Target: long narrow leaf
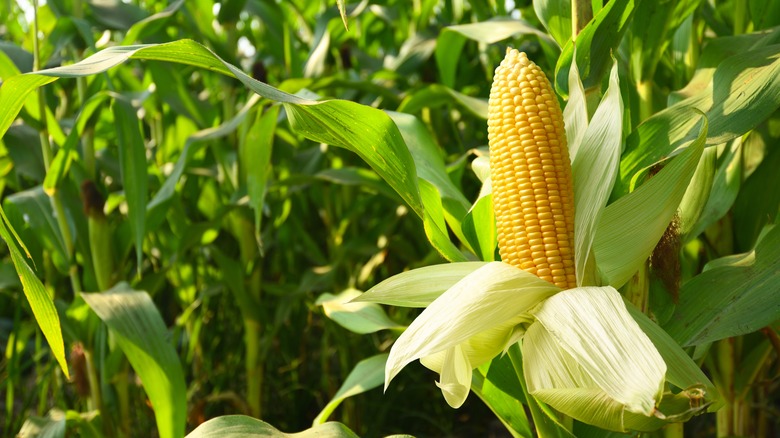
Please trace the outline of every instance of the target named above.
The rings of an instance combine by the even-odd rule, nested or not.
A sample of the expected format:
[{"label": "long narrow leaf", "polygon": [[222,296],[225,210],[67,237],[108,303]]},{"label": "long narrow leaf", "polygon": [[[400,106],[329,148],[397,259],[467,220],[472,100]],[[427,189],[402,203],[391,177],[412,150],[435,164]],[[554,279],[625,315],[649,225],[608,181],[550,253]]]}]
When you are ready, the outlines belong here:
[{"label": "long narrow leaf", "polygon": [[184,435],[186,419],[186,388],[182,367],[175,350],[169,341],[166,327],[156,307],[146,292],[129,290],[126,285],[120,285],[105,293],[81,293],[83,298],[114,334],[121,349],[140,378],[154,410],[159,433],[162,438],[177,438]]},{"label": "long narrow leaf", "polygon": [[27,263],[25,257],[16,245],[17,240],[21,245],[26,253],[26,250],[8,221],[2,208],[0,206],[0,235],[8,247],[14,266],[21,281],[23,290],[37,322],[43,333],[51,349],[52,353],[59,364],[65,376],[69,379],[69,373],[66,361],[64,344],[59,317],[51,296],[34,272]]},{"label": "long narrow leaf", "polygon": [[115,96],[113,108],[119,151],[122,182],[128,206],[128,215],[135,244],[138,271],[140,274],[146,225],[147,175],[147,169],[146,150],[140,125],[136,112],[130,102],[119,96]]},{"label": "long narrow leaf", "polygon": [[131,58],[172,62],[191,65],[235,77],[254,92],[266,98],[284,104],[294,129],[312,140],[347,148],[358,154],[392,186],[419,216],[424,216],[417,185],[414,163],[396,126],[386,114],[379,110],[352,102],[340,100],[314,101],[286,93],[250,77],[236,67],[224,61],[202,45],[190,40],[181,40],[166,44],[113,47],[100,52],[76,64],[13,77],[6,81],[0,88],[0,135],[4,134],[15,118],[29,93],[41,86],[54,81],[61,77],[79,77],[100,73]]}]

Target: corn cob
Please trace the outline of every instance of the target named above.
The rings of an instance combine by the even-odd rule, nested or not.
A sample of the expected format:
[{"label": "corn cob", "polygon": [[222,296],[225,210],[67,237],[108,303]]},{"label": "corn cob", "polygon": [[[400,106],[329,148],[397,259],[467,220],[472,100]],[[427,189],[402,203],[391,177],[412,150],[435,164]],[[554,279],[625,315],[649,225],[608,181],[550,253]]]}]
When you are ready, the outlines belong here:
[{"label": "corn cob", "polygon": [[499,251],[503,261],[531,273],[564,289],[576,287],[574,260],[574,199],[571,167],[560,106],[548,80],[540,68],[528,59],[526,54],[508,48],[506,57],[496,70],[489,100],[488,132],[493,202],[497,226]]}]

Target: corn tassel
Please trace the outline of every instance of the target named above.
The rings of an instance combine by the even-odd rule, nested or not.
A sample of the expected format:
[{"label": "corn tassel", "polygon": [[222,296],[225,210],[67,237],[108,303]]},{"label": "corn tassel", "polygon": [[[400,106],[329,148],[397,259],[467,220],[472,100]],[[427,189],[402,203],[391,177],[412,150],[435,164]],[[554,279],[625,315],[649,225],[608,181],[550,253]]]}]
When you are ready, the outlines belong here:
[{"label": "corn tassel", "polygon": [[561,109],[549,82],[541,69],[527,58],[526,54],[508,48],[506,57],[496,70],[489,100],[488,132],[493,201],[497,226],[499,251],[503,261],[531,273],[564,289],[576,287],[574,256],[574,197],[571,167]]}]

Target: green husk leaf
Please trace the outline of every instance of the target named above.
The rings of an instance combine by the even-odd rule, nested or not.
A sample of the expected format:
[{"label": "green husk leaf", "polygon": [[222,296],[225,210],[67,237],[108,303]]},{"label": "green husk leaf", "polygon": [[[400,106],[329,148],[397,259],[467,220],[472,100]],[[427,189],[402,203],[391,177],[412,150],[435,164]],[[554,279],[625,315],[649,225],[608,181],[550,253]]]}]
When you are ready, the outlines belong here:
[{"label": "green husk leaf", "polygon": [[[426,308],[398,339],[391,350],[386,371],[386,386],[404,366],[414,360],[441,352],[466,341],[470,338],[493,327],[515,321],[519,322],[528,318],[528,311],[546,298],[560,291],[556,286],[522,270],[501,262],[491,262],[468,275],[449,289]],[[496,346],[500,352],[504,345]]]},{"label": "green husk leaf", "polygon": [[479,198],[464,219],[462,224],[463,228],[463,234],[482,261],[494,261],[497,242],[497,238],[495,224],[495,214],[493,209],[492,198],[491,194]]},{"label": "green husk leaf", "polygon": [[573,58],[572,65],[569,71],[569,98],[563,112],[570,158],[572,162],[576,160],[576,156],[581,143],[589,124],[588,112],[585,92],[580,78],[578,68],[576,62],[576,48],[575,51],[575,58]]},{"label": "green husk leaf", "polygon": [[675,213],[696,167],[703,150],[707,132],[707,119],[702,117],[698,136],[690,145],[659,172],[635,191],[617,200],[605,209],[599,222],[593,246],[597,264],[603,280],[613,287],[620,288],[647,259],[662,236]]},{"label": "green husk leaf", "polygon": [[[614,288],[608,287],[585,287],[567,290],[548,299],[535,314],[537,321],[528,330],[523,341],[524,370],[530,393],[557,409],[583,421],[594,424],[590,417],[598,418],[601,414],[597,405],[613,412],[618,409],[651,416],[661,395],[667,366],[653,344],[631,317],[619,293]],[[575,403],[578,394],[587,399],[592,397],[594,404]],[[618,421],[622,416],[609,414],[602,421],[611,418]]]},{"label": "green husk leaf", "polygon": [[599,221],[612,189],[618,171],[621,148],[623,111],[618,75],[617,61],[614,61],[608,89],[585,132],[572,165],[574,181],[575,207],[575,263],[578,286],[599,284],[592,249]]}]

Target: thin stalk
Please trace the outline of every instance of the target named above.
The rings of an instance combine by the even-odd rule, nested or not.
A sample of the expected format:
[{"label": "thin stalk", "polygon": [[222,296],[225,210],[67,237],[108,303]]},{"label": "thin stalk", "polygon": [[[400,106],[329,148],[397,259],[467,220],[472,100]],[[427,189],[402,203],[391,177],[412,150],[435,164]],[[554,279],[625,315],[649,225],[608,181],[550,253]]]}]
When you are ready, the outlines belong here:
[{"label": "thin stalk", "polygon": [[[62,236],[66,251],[69,265],[69,275],[74,294],[82,290],[78,273],[78,266],[73,262],[74,248],[72,237],[60,194],[56,193],[50,197],[59,228]],[[41,129],[39,134],[45,170],[48,173],[53,157],[53,152],[49,139],[47,129],[46,106],[44,88],[38,88],[38,99],[40,111],[40,117]],[[40,69],[40,58],[38,16],[37,11],[38,9],[37,0],[33,0],[34,13],[33,28],[33,32],[34,36],[33,41],[33,70],[36,71]]]},{"label": "thin stalk", "polygon": [[[244,338],[246,351],[245,370],[247,377],[247,402],[249,406],[251,415],[256,418],[262,418],[263,409],[262,392],[264,381],[264,356],[262,346],[263,336],[263,325],[253,317],[251,312],[246,312],[242,314],[245,334]],[[255,303],[260,303],[262,298],[262,261],[258,259],[259,251],[254,233],[254,223],[235,211],[229,217],[234,234],[239,242],[241,263],[245,267],[254,265],[252,270],[245,279],[248,293]]]},{"label": "thin stalk", "polygon": [[571,15],[572,19],[572,39],[576,41],[576,37],[580,32],[593,18],[593,13],[591,0],[572,0],[572,7]]},{"label": "thin stalk", "polygon": [[735,0],[735,7],[733,16],[734,22],[734,36],[739,35],[745,33],[746,29],[747,21],[747,0]]},{"label": "thin stalk", "polygon": [[636,84],[639,101],[639,120],[641,122],[649,118],[653,113],[653,94],[652,79],[647,79],[645,80],[641,80]]},{"label": "thin stalk", "polygon": [[734,387],[734,338],[728,338],[717,342],[716,356],[721,383],[720,391],[724,395],[726,406],[717,411],[716,416],[717,438],[731,436],[735,434],[734,422],[735,418]]},{"label": "thin stalk", "polygon": [[102,400],[99,381],[93,360],[93,356],[89,350],[84,349],[85,361],[90,391],[90,398],[88,402],[88,408],[91,410],[98,410],[102,412]]},{"label": "thin stalk", "polygon": [[129,387],[128,383],[129,377],[128,364],[126,361],[121,372],[120,370],[115,377],[116,381],[115,385],[119,407],[120,421],[120,427],[121,431],[119,435],[124,437],[131,436],[132,427],[130,422],[132,417],[130,409],[129,396]]},{"label": "thin stalk", "polygon": [[664,427],[663,432],[663,438],[684,438],[684,423],[670,423]]}]

